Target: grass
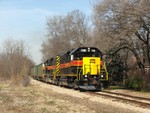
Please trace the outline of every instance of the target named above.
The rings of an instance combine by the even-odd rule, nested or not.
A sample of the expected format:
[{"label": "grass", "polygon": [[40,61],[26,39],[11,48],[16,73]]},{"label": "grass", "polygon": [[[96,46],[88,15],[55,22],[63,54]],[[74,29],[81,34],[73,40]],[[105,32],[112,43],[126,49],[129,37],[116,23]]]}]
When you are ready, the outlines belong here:
[{"label": "grass", "polygon": [[0,101],[5,104],[9,104],[13,102],[13,100],[10,96],[6,94],[0,93]]},{"label": "grass", "polygon": [[66,107],[66,101],[55,98],[55,94],[53,92],[45,90],[45,89],[38,87],[40,86],[35,86],[31,85],[27,87],[15,86],[11,86],[10,84],[4,83],[0,83],[0,113],[2,112],[3,113],[25,113],[29,112],[34,113],[64,113],[68,112],[69,108],[70,107]]},{"label": "grass", "polygon": [[[11,84],[4,83],[0,83],[0,113],[71,113],[69,112],[76,113],[85,113],[93,111],[99,112],[101,113],[102,109],[99,108],[100,105],[97,104],[97,101],[94,105],[92,101],[89,102],[89,100],[82,99],[75,97],[70,96],[65,94],[61,94],[56,92],[49,88],[49,86],[45,87],[46,86],[41,84],[35,85],[29,85],[28,87],[14,86],[9,85]],[[115,87],[110,87],[115,89],[117,88]]]},{"label": "grass", "polygon": [[4,89],[10,86],[7,84],[0,84],[0,90]]},{"label": "grass", "polygon": [[111,86],[107,89],[109,90],[122,89],[127,89],[123,86]]},{"label": "grass", "polygon": [[51,113],[46,109],[48,108],[41,108],[41,113]]},{"label": "grass", "polygon": [[55,100],[48,100],[47,103],[49,105],[55,105]]}]

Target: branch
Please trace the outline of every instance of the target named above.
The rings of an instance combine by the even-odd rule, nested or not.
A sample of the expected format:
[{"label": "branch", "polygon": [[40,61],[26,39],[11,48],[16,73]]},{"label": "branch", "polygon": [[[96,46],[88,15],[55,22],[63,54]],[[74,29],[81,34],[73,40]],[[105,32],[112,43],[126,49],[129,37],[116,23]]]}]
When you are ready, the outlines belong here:
[{"label": "branch", "polygon": [[135,35],[143,42],[146,44],[148,42],[143,39],[142,38],[140,34],[139,35],[138,31],[136,31]]}]

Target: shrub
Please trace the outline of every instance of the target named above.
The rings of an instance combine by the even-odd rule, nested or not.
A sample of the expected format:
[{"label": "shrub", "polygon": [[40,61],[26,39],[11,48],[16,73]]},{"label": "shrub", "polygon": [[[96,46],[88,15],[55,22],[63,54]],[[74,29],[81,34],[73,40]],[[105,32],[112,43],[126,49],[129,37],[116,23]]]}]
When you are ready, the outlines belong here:
[{"label": "shrub", "polygon": [[129,88],[136,90],[143,90],[144,88],[144,77],[143,72],[141,72],[137,70],[132,70],[134,71],[131,71],[127,74],[129,74],[126,82],[126,87]]},{"label": "shrub", "polygon": [[141,77],[137,76],[133,76],[130,81],[129,84],[129,88],[132,88],[136,90],[140,90],[143,89],[143,79]]}]

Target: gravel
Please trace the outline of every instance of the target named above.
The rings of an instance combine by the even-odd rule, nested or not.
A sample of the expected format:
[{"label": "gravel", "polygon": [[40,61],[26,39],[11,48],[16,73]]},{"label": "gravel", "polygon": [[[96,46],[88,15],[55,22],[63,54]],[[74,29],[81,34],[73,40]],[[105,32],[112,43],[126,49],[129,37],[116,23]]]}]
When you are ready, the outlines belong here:
[{"label": "gravel", "polygon": [[[50,91],[49,95],[52,96],[54,96],[58,101],[59,99],[60,103],[64,104],[64,106],[68,108],[69,107],[68,111],[65,111],[69,113],[72,112],[77,112],[84,113],[88,112],[93,113],[150,113],[150,108],[143,108],[132,104],[126,103],[112,99],[109,98],[109,99],[102,97],[98,96],[94,96],[86,94],[85,92],[81,92],[77,90],[69,89],[62,87],[56,86],[49,84],[44,83],[31,79],[31,84],[37,86],[41,88],[43,92],[48,91]],[[80,110],[75,110],[78,109]]]}]

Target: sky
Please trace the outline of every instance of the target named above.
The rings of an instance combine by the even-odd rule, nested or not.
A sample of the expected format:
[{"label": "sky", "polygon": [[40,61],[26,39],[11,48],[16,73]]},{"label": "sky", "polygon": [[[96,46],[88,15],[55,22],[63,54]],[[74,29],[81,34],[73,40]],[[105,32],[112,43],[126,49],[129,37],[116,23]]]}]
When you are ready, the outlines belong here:
[{"label": "sky", "polygon": [[49,17],[59,15],[66,15],[67,13],[77,9],[81,11],[87,15],[90,15],[92,11],[92,2],[95,0],[0,0],[0,46],[1,48],[5,40],[9,39],[10,38],[17,40],[21,40],[25,41],[30,48],[30,51],[33,61],[37,64],[41,63],[42,55],[40,51],[42,42],[46,39],[47,32],[46,29],[46,22]]}]

